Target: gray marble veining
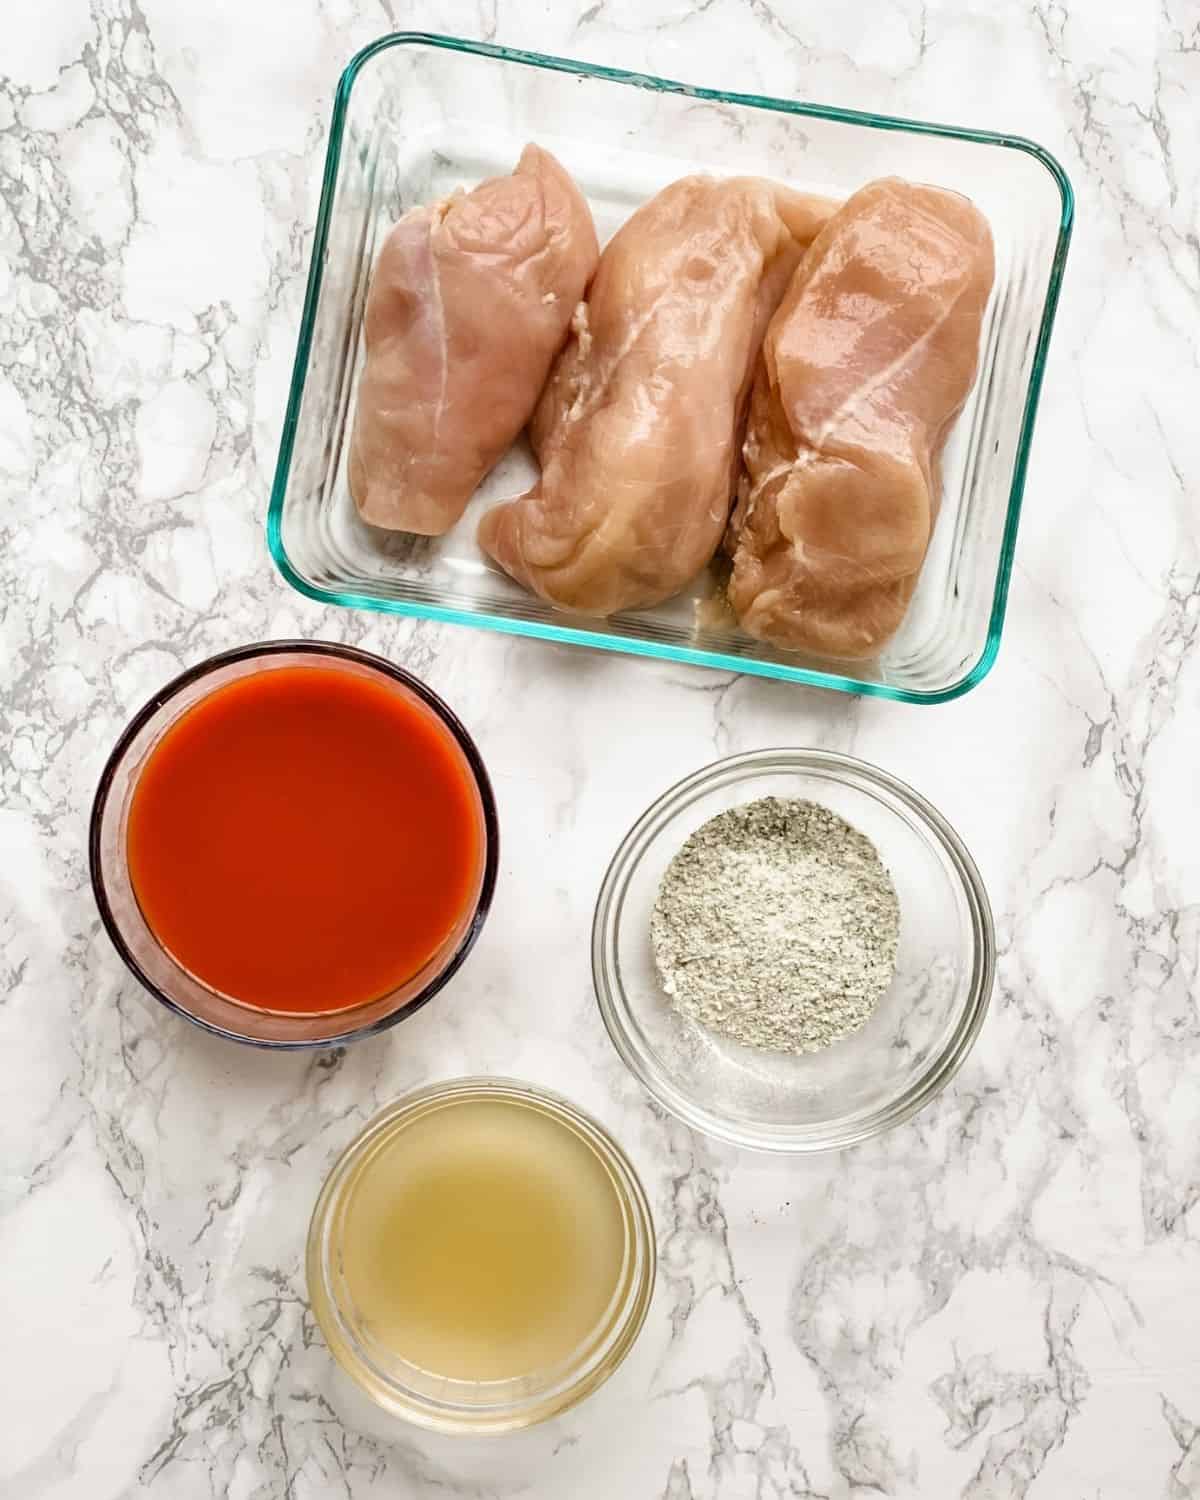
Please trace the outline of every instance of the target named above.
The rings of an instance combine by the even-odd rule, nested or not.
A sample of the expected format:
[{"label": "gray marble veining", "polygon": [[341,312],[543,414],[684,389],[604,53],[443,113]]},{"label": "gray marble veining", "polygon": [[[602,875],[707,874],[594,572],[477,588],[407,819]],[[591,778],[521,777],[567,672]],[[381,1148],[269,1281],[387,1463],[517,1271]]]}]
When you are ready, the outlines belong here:
[{"label": "gray marble veining", "polygon": [[[1200,738],[1200,382],[1197,377],[1200,17],[1190,0],[1134,0],[1129,6],[786,0],[478,0],[58,1],[6,15],[0,65],[0,577],[4,797],[0,818],[0,1318],[0,1487],[7,1500],[421,1496],[697,1500],[960,1496],[967,1500],[1177,1500],[1200,1495],[1200,882],[1195,751]],[[1005,642],[994,674],[969,698],[932,712],[317,608],[289,591],[267,563],[262,521],[293,351],[332,89],[343,61],[383,29],[451,30],[696,80],[1022,132],[1059,153],[1079,193],[1079,222],[1038,426]],[[412,666],[456,705],[492,766],[504,829],[503,872],[492,920],[452,992],[391,1034],[340,1054],[276,1059],[224,1046],[163,1014],[132,984],[99,930],[86,881],[85,816],[103,756],[129,713],[175,671],[231,643],[291,633],[356,641]],[[586,944],[592,899],[616,834],[671,780],[719,753],[792,742],[844,748],[884,764],[936,799],[973,849],[993,896],[1001,946],[997,997],[976,1051],[954,1084],[916,1123],[831,1159],[783,1164],[713,1147],[656,1111],[610,1051],[590,994]],[[551,1081],[610,1124],[644,1173],[658,1222],[662,1270],[647,1331],[616,1379],[570,1417],[502,1443],[447,1442],[395,1427],[337,1377],[305,1304],[301,1256],[307,1213],[331,1159],[372,1109],[417,1082],[471,1069]]]}]

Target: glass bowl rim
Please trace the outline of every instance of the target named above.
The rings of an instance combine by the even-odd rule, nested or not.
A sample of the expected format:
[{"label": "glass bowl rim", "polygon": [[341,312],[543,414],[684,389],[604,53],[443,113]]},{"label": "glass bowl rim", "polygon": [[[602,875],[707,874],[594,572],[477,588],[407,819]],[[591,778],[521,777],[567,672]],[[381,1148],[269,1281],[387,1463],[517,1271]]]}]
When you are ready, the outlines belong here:
[{"label": "glass bowl rim", "polygon": [[[326,1174],[310,1218],[305,1245],[305,1272],[310,1305],[330,1353],[359,1389],[387,1411],[424,1428],[452,1435],[506,1432],[534,1426],[575,1406],[602,1385],[624,1361],[643,1329],[653,1295],[658,1261],[654,1220],[642,1179],[617,1138],[595,1116],[552,1089],[506,1075],[471,1074],[448,1078],[409,1090],[373,1114],[338,1154]],[[559,1123],[587,1130],[589,1142],[613,1177],[629,1219],[628,1243],[642,1257],[625,1295],[611,1315],[608,1347],[589,1351],[582,1367],[559,1367],[557,1383],[528,1397],[467,1408],[429,1398],[373,1372],[343,1327],[325,1265],[329,1222],[349,1170],[379,1135],[424,1104],[457,1097],[532,1100],[549,1111]]]},{"label": "glass bowl rim", "polygon": [[[321,603],[459,625],[634,656],[676,662],[918,705],[944,704],[969,692],[987,676],[997,659],[1004,625],[1032,439],[1075,215],[1075,192],[1064,168],[1050,150],[1021,135],[776,97],[707,88],[643,73],[439,33],[403,30],[379,36],[353,55],[340,76],[335,93],[303,307],[267,515],[267,548],[280,575],[301,595]],[[881,130],[957,139],[1022,152],[1039,162],[1054,181],[1060,197],[1059,225],[1024,400],[985,642],[975,662],[954,682],[931,691],[860,680],[837,672],[733,656],[721,651],[646,640],[414,600],[392,599],[314,583],[295,566],[284,543],[282,519],[319,300],[348,106],[356,77],[371,57],[396,46],[423,46],[703,100]]]},{"label": "glass bowl rim", "polygon": [[[119,957],[145,990],[169,1010],[203,1030],[227,1040],[267,1050],[302,1051],[341,1046],[387,1030],[423,1007],[444,987],[462,965],[478,937],[490,909],[498,871],[499,827],[494,794],[484,763],[469,732],[440,696],[409,671],[374,653],[341,643],[296,638],[246,644],[211,655],[168,681],[145,701],[125,726],[106,759],[91,805],[88,834],[88,865],[93,895],[103,926]],[[104,877],[100,835],[112,785],[135,738],[156,714],[188,687],[226,667],[240,662],[286,654],[323,656],[358,664],[394,681],[428,707],[450,733],[466,761],[479,796],[484,829],[484,855],[480,889],[472,917],[457,948],[440,971],[404,1005],[364,1026],[346,1028],[328,1037],[283,1039],[248,1036],[193,1012],[169,995],[147,974],[130,947],[113,912]],[[333,1018],[346,1021],[355,1013],[352,1009]]]},{"label": "glass bowl rim", "polygon": [[[946,1087],[968,1056],[986,1017],[995,978],[996,943],[991,905],[975,862],[955,830],[937,809],[905,782],[861,759],[840,752],[798,747],[781,747],[733,754],[706,765],[669,787],[640,815],[622,839],[607,868],[598,893],[593,920],[591,950],[594,991],[601,1016],[615,1050],[648,1093],[668,1112],[702,1134],[742,1148],[785,1155],[817,1154],[859,1144],[911,1119]],[[628,1020],[631,1008],[619,977],[616,949],[623,899],[633,871],[667,823],[705,793],[768,772],[822,772],[870,794],[881,791],[899,800],[914,817],[919,828],[947,857],[967,902],[971,922],[973,965],[965,1002],[959,1008],[950,1038],[915,1081],[896,1097],[874,1109],[853,1113],[842,1125],[761,1127],[736,1123],[710,1111],[677,1084],[652,1054],[638,1042]]]}]

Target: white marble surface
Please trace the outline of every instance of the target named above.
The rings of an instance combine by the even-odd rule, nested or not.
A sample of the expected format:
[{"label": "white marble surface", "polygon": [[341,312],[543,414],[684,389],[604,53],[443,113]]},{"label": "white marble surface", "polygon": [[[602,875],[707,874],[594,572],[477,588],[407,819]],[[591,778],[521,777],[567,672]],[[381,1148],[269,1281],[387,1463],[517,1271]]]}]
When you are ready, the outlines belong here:
[{"label": "white marble surface", "polygon": [[[1200,863],[1195,752],[1200,734],[1197,144],[1200,16],[1191,0],[1100,3],[883,0],[480,0],[479,6],[373,0],[57,0],[6,9],[0,53],[0,453],[3,709],[0,905],[0,1490],[8,1500],[428,1496],[606,1500],[893,1496],[1115,1500],[1200,1497]],[[1020,131],[1059,153],[1078,189],[1079,220],[1034,452],[1006,640],[992,678],[959,704],[918,710],[318,608],[289,591],[267,563],[262,524],[291,360],[331,94],[342,62],[379,31],[418,24],[717,83]],[[163,680],[208,653],[244,640],[298,633],[356,641],[415,667],[460,710],[493,769],[505,827],[502,879],[492,921],[451,994],[394,1032],[335,1057],[269,1057],[220,1044],[164,1014],[128,978],[99,930],[84,870],[85,813],[104,754],[125,718]],[[879,1143],[830,1159],[784,1164],[716,1149],[659,1116],[610,1051],[591,998],[586,941],[593,892],[617,835],[655,792],[718,752],[791,742],[833,745],[881,762],[936,798],[973,848],[995,901],[1002,952],[995,1005],[971,1061],[927,1115]],[[609,1122],[643,1170],[660,1227],[661,1273],[647,1332],[617,1379],[570,1418],[510,1441],[435,1442],[376,1416],[337,1379],[305,1305],[300,1253],[309,1205],[334,1154],[376,1105],[417,1082],[466,1070],[500,1070],[556,1084]]]}]

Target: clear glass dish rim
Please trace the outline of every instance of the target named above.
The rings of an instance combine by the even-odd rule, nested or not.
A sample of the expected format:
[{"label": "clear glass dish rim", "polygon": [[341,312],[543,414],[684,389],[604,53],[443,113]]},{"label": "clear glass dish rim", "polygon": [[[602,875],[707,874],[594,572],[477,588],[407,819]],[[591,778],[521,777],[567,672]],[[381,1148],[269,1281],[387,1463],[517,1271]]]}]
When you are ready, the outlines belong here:
[{"label": "clear glass dish rim", "polygon": [[[1064,168],[1049,151],[1025,137],[772,97],[709,89],[640,73],[436,33],[400,31],[378,38],[354,55],[340,77],[334,101],[306,293],[268,512],[268,548],[279,572],[300,594],[322,603],[431,620],[649,658],[701,666],[914,704],[939,704],[960,697],[981,682],[995,662],[1003,629],[1031,442],[1074,217],[1074,193]],[[923,692],[807,668],[546,623],[407,600],[387,599],[312,584],[295,569],[282,540],[282,518],[320,291],[347,108],[356,76],[370,58],[389,47],[421,45],[715,102],[889,130],[959,139],[1028,153],[1046,168],[1058,187],[1061,201],[1060,225],[1026,393],[986,642],[977,661],[958,681],[936,691]]]},{"label": "clear glass dish rim", "polygon": [[[779,748],[742,753],[720,759],[682,779],[656,799],[625,834],[605,873],[596,902],[591,943],[594,990],[601,1016],[616,1051],[640,1083],[663,1107],[693,1129],[739,1147],[778,1154],[812,1154],[854,1146],[910,1119],[945,1088],[968,1056],[986,1017],[994,982],[996,947],[993,918],[987,894],[974,860],[951,825],[925,798],[899,779],[862,760],[839,752],[799,748]],[[710,1111],[679,1088],[640,1045],[628,1020],[630,1008],[617,976],[616,943],[624,894],[633,870],[666,822],[704,793],[767,772],[825,772],[844,784],[864,783],[900,800],[928,835],[940,845],[960,879],[971,916],[974,956],[970,990],[947,1045],[909,1089],[885,1106],[852,1114],[840,1128],[784,1127],[765,1129],[743,1128]]]},{"label": "clear glass dish rim", "polygon": [[[493,900],[499,860],[499,824],[494,795],[486,768],[470,734],[445,702],[417,677],[377,654],[339,643],[298,639],[283,639],[237,647],[212,655],[168,681],[144,703],[125,726],[106,759],[91,806],[88,834],[89,876],[95,902],[106,933],[126,967],[148,993],[169,1010],[203,1030],[228,1040],[266,1050],[295,1051],[337,1047],[387,1030],[423,1007],[444,987],[462,965],[481,931]],[[394,680],[424,703],[448,729],[466,759],[480,796],[484,828],[484,862],[479,896],[470,923],[446,965],[405,1004],[365,1026],[347,1028],[322,1038],[276,1039],[247,1036],[194,1013],[171,997],[147,974],[126,941],[112,908],[104,876],[101,843],[102,824],[111,787],[127,751],[147,722],[183,690],[219,670],[242,661],[288,653],[328,656],[365,666]],[[337,1015],[339,1020],[352,1020],[353,1009]]]},{"label": "clear glass dish rim", "polygon": [[[305,1265],[310,1304],[332,1356],[357,1386],[386,1411],[421,1427],[453,1435],[506,1432],[530,1427],[576,1406],[609,1378],[629,1354],[644,1325],[653,1295],[657,1265],[657,1249],[653,1217],[642,1180],[617,1139],[592,1115],[553,1090],[505,1075],[468,1075],[436,1082],[407,1092],[372,1116],[340,1153],[326,1175],[311,1215],[306,1242]],[[581,1125],[589,1132],[591,1148],[603,1147],[608,1171],[618,1168],[620,1192],[630,1219],[631,1248],[641,1251],[640,1267],[610,1323],[610,1344],[573,1371],[570,1365],[548,1389],[522,1400],[472,1407],[432,1400],[374,1373],[343,1330],[324,1264],[329,1221],[349,1170],[373,1139],[404,1116],[435,1100],[458,1097],[531,1099],[574,1128]]]}]

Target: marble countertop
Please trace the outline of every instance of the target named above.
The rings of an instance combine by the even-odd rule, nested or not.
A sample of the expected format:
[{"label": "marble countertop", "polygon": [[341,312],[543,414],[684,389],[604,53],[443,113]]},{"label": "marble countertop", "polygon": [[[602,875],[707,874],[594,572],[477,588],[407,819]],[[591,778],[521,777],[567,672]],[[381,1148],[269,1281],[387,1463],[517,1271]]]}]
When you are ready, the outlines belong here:
[{"label": "marble countertop", "polygon": [[[0,454],[4,792],[0,823],[0,1327],[0,1487],[7,1500],[528,1497],[538,1500],[719,1500],[886,1496],[1118,1500],[1200,1497],[1200,875],[1195,767],[1200,723],[1197,322],[1200,21],[1186,0],[1131,0],[1130,4],[771,0],[428,0],[61,0],[7,16],[0,58]],[[711,83],[1016,131],[1047,144],[1074,178],[1080,211],[1034,448],[1005,642],[992,677],[959,703],[927,711],[424,624],[324,611],[288,590],[267,561],[262,526],[296,333],[331,96],[343,61],[382,30],[445,29]],[[105,752],[132,710],[182,667],[235,643],[291,634],[353,641],[415,668],[462,713],[493,771],[506,835],[498,900],[478,947],[448,996],[390,1034],[331,1056],[264,1056],[213,1040],[164,1013],[131,982],[99,928],[84,863],[86,811]],[[593,895],[616,836],[662,787],[719,753],[785,743],[833,746],[881,763],[935,798],[975,852],[997,912],[1000,959],[994,1007],[967,1067],[922,1118],[875,1143],[826,1159],[781,1162],[716,1147],[658,1113],[612,1053],[592,999],[586,944]],[[387,1421],[337,1377],[306,1306],[300,1253],[310,1205],[334,1155],[375,1107],[417,1083],[465,1071],[499,1071],[553,1084],[605,1120],[644,1173],[660,1232],[661,1272],[646,1333],[614,1380],[571,1416],[508,1441],[439,1441]]]}]

